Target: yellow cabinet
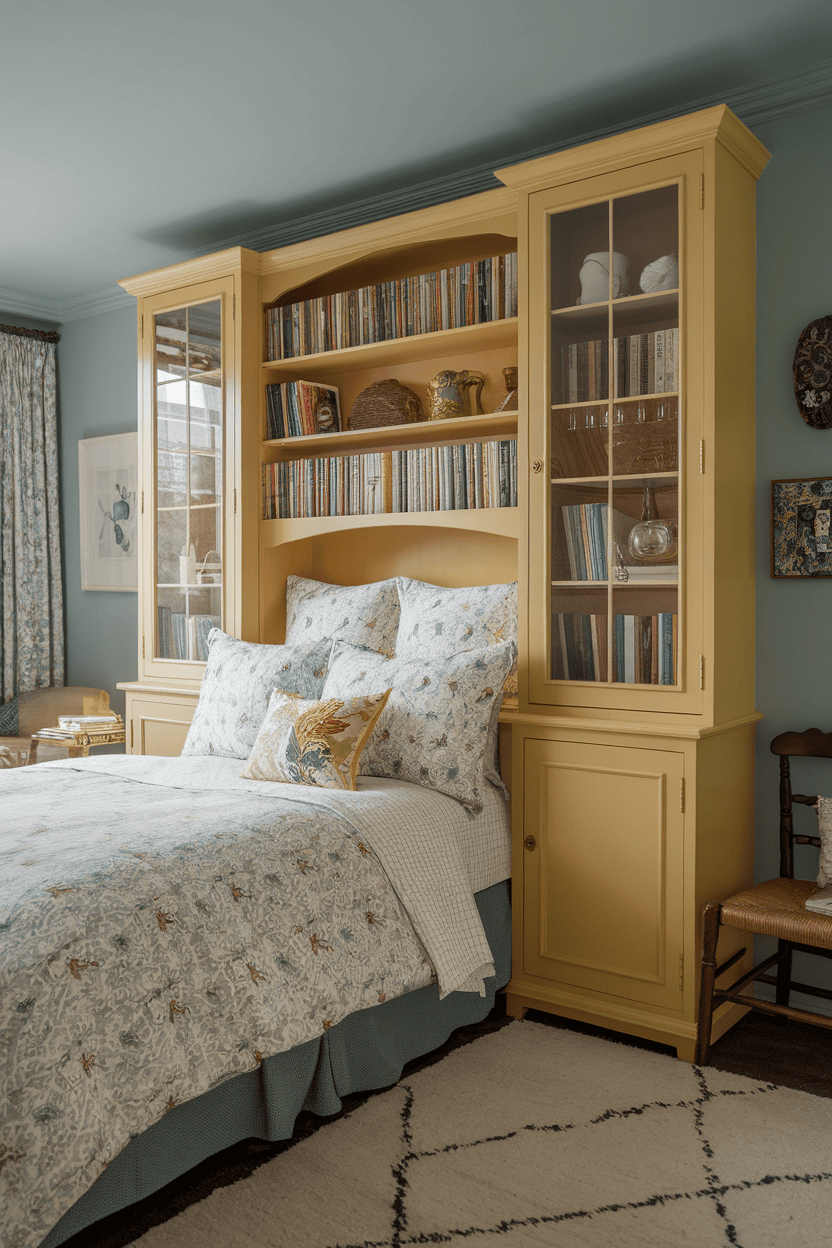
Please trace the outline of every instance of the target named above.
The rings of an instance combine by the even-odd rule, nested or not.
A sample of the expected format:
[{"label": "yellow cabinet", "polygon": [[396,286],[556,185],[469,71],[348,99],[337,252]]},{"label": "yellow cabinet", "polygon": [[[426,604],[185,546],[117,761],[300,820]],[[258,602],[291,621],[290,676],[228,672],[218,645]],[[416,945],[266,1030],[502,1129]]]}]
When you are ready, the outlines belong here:
[{"label": "yellow cabinet", "polygon": [[[513,739],[514,961],[508,1008],[518,1015],[531,1006],[666,1042],[691,1059],[695,1034],[696,978],[702,904],[750,881],[752,871],[754,692],[754,546],[755,184],[769,154],[727,108],[718,107],[502,170],[497,175],[517,193],[526,294],[519,376],[528,409],[518,456],[527,469],[520,577],[521,646],[519,708]],[[715,1035],[736,1020],[737,1012],[724,1011],[715,1024]]]},{"label": "yellow cabinet", "polygon": [[521,959],[524,971],[562,985],[581,986],[627,1000],[681,1009],[680,963],[683,951],[683,819],[681,808],[684,755],[667,751],[526,738],[524,745],[524,867],[522,881],[524,925]]}]

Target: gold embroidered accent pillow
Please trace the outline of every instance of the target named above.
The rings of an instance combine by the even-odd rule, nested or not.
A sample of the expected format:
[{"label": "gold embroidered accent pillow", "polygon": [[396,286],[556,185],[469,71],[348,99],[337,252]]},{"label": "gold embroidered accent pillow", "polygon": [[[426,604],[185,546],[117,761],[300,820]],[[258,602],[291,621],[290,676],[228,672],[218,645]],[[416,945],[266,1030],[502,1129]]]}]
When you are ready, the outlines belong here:
[{"label": "gold embroidered accent pillow", "polygon": [[390,689],[381,694],[319,700],[308,700],[275,690],[271,696],[267,713],[246,766],[240,774],[243,778],[355,790],[360,756],[391,693]]}]

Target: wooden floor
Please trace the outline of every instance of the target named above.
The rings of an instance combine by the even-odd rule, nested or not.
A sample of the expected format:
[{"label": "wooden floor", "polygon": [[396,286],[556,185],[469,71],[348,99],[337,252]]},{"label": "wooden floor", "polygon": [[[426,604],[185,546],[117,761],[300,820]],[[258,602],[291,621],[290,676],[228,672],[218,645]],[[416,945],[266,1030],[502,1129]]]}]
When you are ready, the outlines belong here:
[{"label": "wooden floor", "polygon": [[[763,1082],[779,1084],[832,1099],[832,1031],[802,1023],[778,1019],[751,1011],[711,1047],[707,1063],[730,1073],[743,1075]],[[595,1035],[659,1052],[675,1055],[675,1050],[666,1046],[567,1020],[557,1019],[537,1011],[529,1011],[526,1016],[538,1022]]]}]

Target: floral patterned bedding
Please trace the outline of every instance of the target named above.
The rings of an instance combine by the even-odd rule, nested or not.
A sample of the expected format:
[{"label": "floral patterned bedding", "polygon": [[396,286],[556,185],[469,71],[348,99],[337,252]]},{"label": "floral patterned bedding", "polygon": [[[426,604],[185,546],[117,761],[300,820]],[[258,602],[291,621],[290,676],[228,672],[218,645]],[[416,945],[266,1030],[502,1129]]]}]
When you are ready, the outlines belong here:
[{"label": "floral patterned bedding", "polygon": [[240,760],[199,757],[164,759],[111,756],[12,770],[0,775],[0,1212],[4,1248],[33,1248],[128,1142],[171,1108],[274,1054],[313,1038],[349,1014],[438,979],[440,992],[481,990],[492,960],[451,828],[469,815],[451,798],[393,780],[361,778],[357,793],[242,780]]}]

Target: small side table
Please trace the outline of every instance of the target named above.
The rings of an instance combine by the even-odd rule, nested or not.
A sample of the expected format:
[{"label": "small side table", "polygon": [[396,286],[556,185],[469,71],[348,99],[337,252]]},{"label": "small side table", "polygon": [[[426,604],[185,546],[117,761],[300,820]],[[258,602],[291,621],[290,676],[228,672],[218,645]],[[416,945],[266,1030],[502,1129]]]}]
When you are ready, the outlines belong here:
[{"label": "small side table", "polygon": [[87,757],[90,749],[96,746],[125,743],[125,731],[123,722],[117,716],[117,723],[113,728],[109,728],[104,731],[84,730],[62,732],[62,736],[55,736],[50,733],[39,732],[32,735],[25,765],[36,765],[38,747],[40,743],[66,750],[68,758]]}]

